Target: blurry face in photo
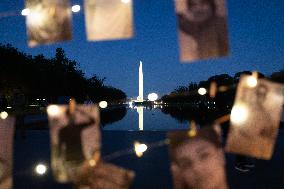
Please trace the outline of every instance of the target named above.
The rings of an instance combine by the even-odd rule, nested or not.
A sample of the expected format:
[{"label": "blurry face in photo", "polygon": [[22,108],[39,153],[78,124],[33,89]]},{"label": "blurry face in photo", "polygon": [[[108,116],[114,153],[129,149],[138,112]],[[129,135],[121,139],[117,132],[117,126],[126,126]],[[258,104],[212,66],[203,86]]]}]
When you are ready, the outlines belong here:
[{"label": "blurry face in photo", "polygon": [[172,164],[172,171],[178,174],[183,183],[184,187],[189,189],[193,188],[196,189],[200,189],[217,188],[224,185],[224,160],[222,150],[207,140],[203,140],[199,138],[195,138],[197,139],[189,140],[179,145],[175,150],[175,160]]},{"label": "blurry face in photo", "polygon": [[214,5],[211,3],[209,3],[209,0],[187,0],[186,3],[187,8],[188,12],[186,13],[189,20],[193,22],[203,22],[211,18],[214,14],[214,9],[212,6]]}]

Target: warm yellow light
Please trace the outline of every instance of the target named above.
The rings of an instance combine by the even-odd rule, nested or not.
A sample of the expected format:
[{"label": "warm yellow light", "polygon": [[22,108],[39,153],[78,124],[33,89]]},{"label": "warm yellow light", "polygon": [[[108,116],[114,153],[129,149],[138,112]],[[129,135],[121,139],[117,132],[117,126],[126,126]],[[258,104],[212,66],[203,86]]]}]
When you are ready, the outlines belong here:
[{"label": "warm yellow light", "polygon": [[72,11],[72,12],[76,13],[80,11],[81,9],[80,5],[73,5],[71,9]]},{"label": "warm yellow light", "polygon": [[200,95],[205,95],[207,92],[205,88],[200,88],[199,87],[198,92]]},{"label": "warm yellow light", "polygon": [[48,115],[54,117],[54,116],[58,116],[59,112],[60,114],[60,110],[59,106],[55,105],[51,105],[47,107],[47,111]]},{"label": "warm yellow light", "polygon": [[188,131],[188,136],[191,137],[195,137],[197,134],[197,130],[193,129],[192,129]]},{"label": "warm yellow light", "polygon": [[121,0],[121,2],[126,4],[131,2],[129,1],[131,0]]},{"label": "warm yellow light", "polygon": [[141,157],[143,154],[147,149],[148,148],[146,144],[143,144],[138,142],[134,142],[134,148],[135,152],[138,157]]},{"label": "warm yellow light", "polygon": [[231,122],[235,125],[240,125],[246,122],[246,121],[248,117],[248,108],[243,104],[238,104],[234,105],[232,109],[230,118]]},{"label": "warm yellow light", "polygon": [[0,113],[0,118],[2,119],[6,119],[8,117],[8,113],[4,111]]},{"label": "warm yellow light", "polygon": [[46,173],[47,169],[46,165],[42,164],[38,164],[35,168],[35,172],[39,175],[44,175]]},{"label": "warm yellow light", "polygon": [[150,93],[148,96],[148,100],[153,101],[157,100],[158,99],[158,95],[155,93]]},{"label": "warm yellow light", "polygon": [[26,8],[27,9],[23,9],[21,12],[21,15],[24,16],[26,16],[30,14],[30,9]]},{"label": "warm yellow light", "polygon": [[247,85],[252,88],[256,87],[257,85],[257,78],[253,76],[248,76],[246,80]]},{"label": "warm yellow light", "polygon": [[37,26],[41,26],[45,24],[46,17],[46,13],[45,13],[40,10],[32,10],[28,15],[28,24],[34,26],[32,25]]},{"label": "warm yellow light", "polygon": [[89,164],[92,168],[93,167],[96,165],[96,161],[94,159],[90,159],[92,160],[89,160]]},{"label": "warm yellow light", "polygon": [[102,108],[106,108],[108,105],[109,104],[105,101],[101,101],[100,103],[99,101],[99,107]]}]

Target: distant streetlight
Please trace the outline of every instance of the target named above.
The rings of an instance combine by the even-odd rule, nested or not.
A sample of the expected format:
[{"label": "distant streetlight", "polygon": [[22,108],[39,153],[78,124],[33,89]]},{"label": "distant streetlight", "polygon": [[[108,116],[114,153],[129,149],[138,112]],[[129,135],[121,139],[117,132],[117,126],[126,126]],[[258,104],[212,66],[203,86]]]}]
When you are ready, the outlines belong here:
[{"label": "distant streetlight", "polygon": [[72,9],[72,12],[76,13],[80,11],[81,9],[80,5],[73,5],[71,9]]},{"label": "distant streetlight", "polygon": [[158,95],[155,93],[150,93],[148,96],[148,100],[153,101],[157,100],[158,99]]}]

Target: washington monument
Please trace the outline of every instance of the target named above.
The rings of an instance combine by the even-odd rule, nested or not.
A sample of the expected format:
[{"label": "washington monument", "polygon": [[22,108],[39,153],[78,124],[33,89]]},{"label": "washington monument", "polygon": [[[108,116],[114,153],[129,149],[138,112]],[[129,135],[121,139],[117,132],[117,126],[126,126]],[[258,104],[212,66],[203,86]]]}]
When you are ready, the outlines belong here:
[{"label": "washington monument", "polygon": [[137,98],[137,102],[143,102],[143,74],[142,65],[142,61],[140,61],[139,70],[139,96]]}]

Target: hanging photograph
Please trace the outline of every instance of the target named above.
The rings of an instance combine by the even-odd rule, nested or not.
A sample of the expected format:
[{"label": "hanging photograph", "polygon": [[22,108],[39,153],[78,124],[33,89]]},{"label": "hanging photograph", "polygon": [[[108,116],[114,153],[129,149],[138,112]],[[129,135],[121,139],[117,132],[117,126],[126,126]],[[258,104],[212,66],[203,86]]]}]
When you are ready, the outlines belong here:
[{"label": "hanging photograph", "polygon": [[13,168],[13,149],[14,129],[14,123],[15,121],[13,117],[10,116],[5,119],[0,119],[0,188],[3,189],[12,189],[13,181],[13,172],[12,174]]},{"label": "hanging photograph", "polygon": [[51,142],[51,161],[52,171],[54,176],[57,181],[62,183],[76,180],[78,173],[78,169],[85,160],[91,159],[95,153],[100,151],[101,143],[101,137],[99,125],[100,125],[99,111],[97,106],[83,105],[77,105],[74,110],[66,105],[59,106],[55,105],[50,105],[47,109],[49,122]]},{"label": "hanging photograph", "polygon": [[26,7],[29,11],[29,13],[26,17],[27,32],[28,38],[28,46],[32,47],[43,44],[49,44],[57,42],[71,40],[72,36],[71,29],[71,10],[69,0],[26,0]]},{"label": "hanging photograph", "polygon": [[219,134],[220,129],[218,125],[215,125],[211,127],[206,127],[198,131],[194,134],[190,131],[176,131],[168,133],[168,137],[170,141],[169,149],[169,153],[171,160],[171,169],[173,180],[174,189],[208,189],[208,185],[210,188],[227,189],[227,185],[225,169],[224,153],[221,145],[220,132]]},{"label": "hanging photograph", "polygon": [[178,28],[178,36],[180,56],[180,62],[192,61],[211,58],[224,56],[228,55],[229,49],[228,40],[227,17],[227,13],[226,6],[224,0],[175,0],[175,4],[177,20]]},{"label": "hanging photograph", "polygon": [[101,161],[100,161],[93,167],[86,164],[85,163],[86,166],[81,171],[81,175],[79,175],[79,179],[76,184],[78,189],[91,189],[95,188],[112,189],[128,189],[132,182],[134,178],[135,174],[134,172],[112,164]]},{"label": "hanging photograph", "polygon": [[133,37],[133,21],[132,4],[132,0],[85,0],[84,6],[85,8],[85,18],[87,35],[87,39],[90,41],[108,40],[123,39],[127,39]]},{"label": "hanging photograph", "polygon": [[226,151],[230,152],[267,160],[271,159],[278,131],[282,109],[284,89],[284,85],[274,83],[264,79],[256,79],[252,76],[244,76],[240,79],[234,104],[232,109],[230,121],[230,127],[226,144]]}]

